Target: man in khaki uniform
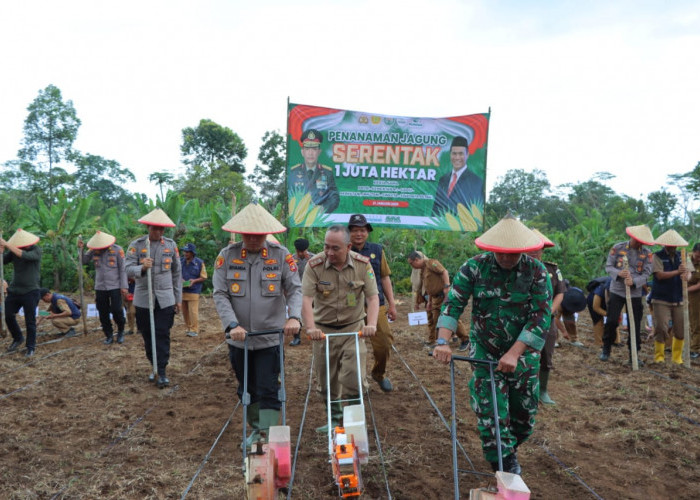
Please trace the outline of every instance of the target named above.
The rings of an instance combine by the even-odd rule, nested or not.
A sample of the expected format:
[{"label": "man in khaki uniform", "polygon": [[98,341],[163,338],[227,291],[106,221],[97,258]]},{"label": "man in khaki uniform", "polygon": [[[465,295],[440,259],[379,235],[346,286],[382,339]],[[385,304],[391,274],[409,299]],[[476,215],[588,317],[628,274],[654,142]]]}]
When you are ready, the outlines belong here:
[{"label": "man in khaki uniform", "polygon": [[[421,270],[421,283],[415,296],[415,308],[419,309],[421,304],[425,304],[428,311],[428,320],[429,338],[425,344],[432,347],[435,343],[437,338],[436,327],[440,312],[450,287],[449,273],[437,259],[428,259],[416,250],[408,255],[408,261],[412,268]],[[464,351],[468,348],[469,342],[468,335],[463,324],[459,321],[457,327],[456,334],[460,342],[458,351]],[[430,296],[427,301],[425,295]]]},{"label": "man in khaki uniform", "polygon": [[[379,307],[378,290],[374,273],[368,258],[351,251],[350,235],[346,226],[332,225],[326,232],[323,251],[308,262],[302,281],[303,294],[302,311],[303,322],[311,339],[317,341],[323,339],[325,333],[351,332],[362,332],[362,338],[375,336]],[[329,338],[330,391],[332,400],[352,400],[359,397],[358,377],[356,372],[357,362],[353,335]],[[332,426],[340,425],[342,418],[342,403],[333,403],[330,409]],[[366,347],[363,338],[359,341],[361,380],[365,380],[366,362]],[[325,345],[316,341],[313,345],[315,359],[325,359]],[[322,387],[326,390],[325,363],[317,363],[317,371]],[[327,426],[321,426],[316,432],[327,433]]]},{"label": "man in khaki uniform", "polygon": [[[230,244],[220,252],[216,260],[213,280],[215,305],[221,320],[229,351],[229,358],[238,382],[237,392],[239,399],[243,399],[245,339],[248,332],[265,331],[283,329],[286,336],[297,334],[301,326],[301,284],[296,265],[290,252],[282,245],[265,236],[286,231],[285,227],[257,203],[251,203],[223,225],[223,230],[242,234],[242,241]],[[250,403],[247,407],[247,420],[253,430],[246,443],[249,448],[262,434],[267,435],[269,427],[278,425],[281,403],[279,399],[280,349],[279,334],[252,336],[248,341],[248,391],[250,395]]]},{"label": "man in khaki uniform", "polygon": [[45,319],[49,319],[54,327],[67,337],[74,337],[76,333],[73,327],[77,325],[81,316],[81,311],[71,299],[63,295],[56,293],[52,293],[45,287],[40,290],[41,301],[51,304],[47,309],[49,314],[45,316],[41,315],[38,320],[38,325]]},{"label": "man in khaki uniform", "polygon": [[[149,305],[148,274],[147,270],[151,268],[151,275],[154,310],[153,310],[155,330],[157,366],[157,378],[152,372],[148,381],[156,382],[159,389],[168,386],[170,382],[166,375],[166,367],[169,361],[170,351],[170,330],[174,321],[174,316],[180,311],[182,298],[182,288],[181,271],[178,248],[173,240],[163,236],[166,227],[176,226],[163,210],[155,209],[138,221],[148,226],[148,234],[132,241],[129,245],[126,257],[126,266],[127,276],[135,279],[134,303],[138,330],[142,333],[146,356],[152,364],[153,360]],[[147,250],[150,241],[150,254]]]}]

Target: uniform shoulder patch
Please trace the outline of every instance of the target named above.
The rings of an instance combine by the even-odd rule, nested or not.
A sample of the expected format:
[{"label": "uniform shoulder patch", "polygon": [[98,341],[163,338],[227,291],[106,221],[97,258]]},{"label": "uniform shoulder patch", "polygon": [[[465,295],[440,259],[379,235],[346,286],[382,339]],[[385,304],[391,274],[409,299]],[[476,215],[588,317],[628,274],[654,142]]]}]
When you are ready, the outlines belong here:
[{"label": "uniform shoulder patch", "polygon": [[284,259],[285,261],[288,265],[290,269],[290,271],[295,272],[297,271],[297,267],[293,257],[291,254],[287,254]]},{"label": "uniform shoulder patch", "polygon": [[329,166],[325,165],[321,165],[322,169],[324,169],[332,172],[333,170],[333,168]]},{"label": "uniform shoulder patch", "polygon": [[215,268],[218,269],[222,267],[225,261],[224,257],[221,255],[219,255],[216,260],[215,263]]},{"label": "uniform shoulder patch", "polygon": [[364,263],[370,263],[370,258],[356,253],[352,255],[354,259]]},{"label": "uniform shoulder patch", "polygon": [[291,171],[292,170],[299,168],[301,165],[301,163],[294,165],[291,167]]},{"label": "uniform shoulder patch", "polygon": [[322,256],[317,256],[313,258],[308,262],[309,267],[315,267],[323,263],[324,260]]}]

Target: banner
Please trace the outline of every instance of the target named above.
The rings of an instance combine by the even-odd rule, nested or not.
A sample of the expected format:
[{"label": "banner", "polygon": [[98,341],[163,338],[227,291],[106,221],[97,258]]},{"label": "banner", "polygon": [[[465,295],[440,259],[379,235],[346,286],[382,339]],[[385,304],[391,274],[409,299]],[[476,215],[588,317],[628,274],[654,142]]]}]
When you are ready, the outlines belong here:
[{"label": "banner", "polygon": [[287,156],[287,181],[289,200],[289,227],[327,226],[335,223],[346,224],[353,213],[362,213],[372,225],[380,226],[459,231],[482,231],[483,222],[489,113],[442,118],[420,118],[383,115],[289,103],[288,113]]}]

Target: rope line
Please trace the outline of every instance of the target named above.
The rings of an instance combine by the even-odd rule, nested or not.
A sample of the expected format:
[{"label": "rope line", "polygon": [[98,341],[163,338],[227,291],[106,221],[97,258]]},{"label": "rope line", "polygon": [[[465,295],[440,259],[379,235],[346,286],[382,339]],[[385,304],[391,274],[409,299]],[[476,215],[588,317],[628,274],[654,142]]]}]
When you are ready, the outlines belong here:
[{"label": "rope line", "polygon": [[370,413],[372,420],[376,443],[380,459],[382,472],[384,477],[388,499],[391,500],[392,498],[387,472],[386,467],[385,460],[382,449],[378,431],[377,427],[376,420],[370,396],[370,392],[368,389],[367,394],[367,400],[369,404]]},{"label": "rope line", "polygon": [[[437,406],[427,390],[414,372],[400,354],[393,344],[392,348],[398,357],[402,362],[408,371],[414,378],[424,393],[431,405],[438,415],[447,430],[451,432],[450,426]],[[474,472],[477,472],[469,456],[459,440],[457,440],[457,445],[462,452],[465,458]]]},{"label": "rope line", "polygon": [[239,407],[241,403],[239,400],[225,423],[222,428],[211,447],[205,456],[188,485],[181,495],[181,500],[184,500],[193,485],[195,481],[207,462],[218,443],[223,434],[229,425],[236,411]]},{"label": "rope line", "polygon": [[546,454],[550,456],[564,471],[570,475],[575,479],[585,488],[598,500],[605,500],[601,496],[597,494],[593,488],[583,481],[583,479],[571,470],[572,469],[562,461],[544,445],[540,444],[539,446],[544,450]]},{"label": "rope line", "polygon": [[311,392],[312,391],[313,375],[313,370],[315,355],[312,348],[312,354],[310,364],[308,387],[302,415],[296,444],[292,464],[292,469],[287,494],[287,500],[291,500],[293,486],[298,455],[301,443],[302,436]]},{"label": "rope line", "polygon": [[0,400],[7,398],[11,396],[16,393],[20,392],[37,384],[43,381],[43,379],[27,385],[23,387],[17,389],[11,392],[4,395],[0,396]]},{"label": "rope line", "polygon": [[0,377],[1,376],[7,375],[23,368],[34,364],[39,361],[46,359],[59,354],[76,349],[83,347],[81,345],[73,347],[54,352],[36,359],[35,359],[28,363],[23,364],[6,372],[0,373]]}]

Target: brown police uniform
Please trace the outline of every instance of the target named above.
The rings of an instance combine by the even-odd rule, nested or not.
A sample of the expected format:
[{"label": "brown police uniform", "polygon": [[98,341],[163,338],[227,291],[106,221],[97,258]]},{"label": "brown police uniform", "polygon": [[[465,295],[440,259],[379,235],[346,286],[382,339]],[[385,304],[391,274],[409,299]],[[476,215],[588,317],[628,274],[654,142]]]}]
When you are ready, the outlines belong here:
[{"label": "brown police uniform", "polygon": [[[358,332],[363,328],[366,314],[365,305],[365,298],[378,295],[378,291],[375,276],[368,258],[349,250],[345,265],[340,271],[327,261],[325,253],[318,254],[308,262],[302,281],[302,292],[304,296],[313,297],[314,323],[323,333]],[[335,400],[344,399],[359,395],[359,388],[357,382],[355,344],[353,335],[329,338],[330,376],[331,399]],[[361,374],[362,380],[365,380],[366,348],[364,340],[360,338],[359,343]],[[314,342],[313,346],[316,359],[325,359],[325,344],[320,342]],[[324,390],[326,382],[325,363],[317,363],[317,374]]]},{"label": "brown police uniform", "polygon": [[[429,295],[429,301],[426,305],[428,320],[429,337],[428,342],[432,344],[437,340],[437,332],[436,327],[447,289],[442,279],[442,275],[445,270],[444,266],[436,259],[426,259],[425,266],[421,271],[421,286],[418,293],[423,293]],[[468,335],[462,322],[458,321],[457,329],[455,333],[462,342],[468,341]]]}]

